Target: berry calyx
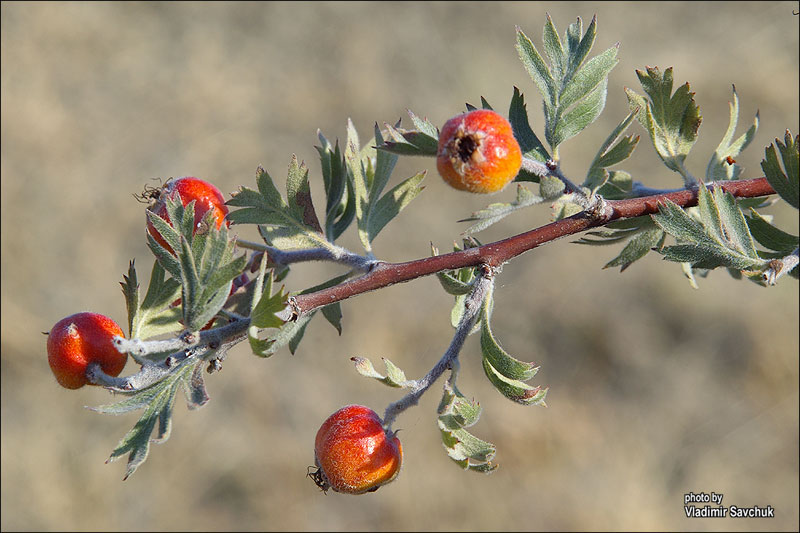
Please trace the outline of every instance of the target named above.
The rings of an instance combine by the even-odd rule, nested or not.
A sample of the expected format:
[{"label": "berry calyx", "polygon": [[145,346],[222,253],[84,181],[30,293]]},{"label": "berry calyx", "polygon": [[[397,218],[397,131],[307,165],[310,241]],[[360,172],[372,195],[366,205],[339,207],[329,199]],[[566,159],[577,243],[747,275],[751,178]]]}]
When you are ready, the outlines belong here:
[{"label": "berry calyx", "polygon": [[[211,211],[218,230],[224,221],[229,226],[230,222],[225,219],[229,211],[222,194],[216,186],[203,180],[193,177],[184,177],[166,183],[154,196],[154,203],[148,209],[172,225],[166,207],[166,198],[178,194],[183,205],[185,206],[194,200],[194,234],[200,229],[203,219],[207,212]],[[172,253],[174,252],[148,218],[147,223],[147,231],[160,245]]]},{"label": "berry calyx", "polygon": [[105,374],[115,377],[123,370],[127,360],[127,355],[118,351],[112,341],[114,336],[125,337],[117,322],[103,315],[87,312],[83,312],[66,317],[55,324],[49,333],[47,341],[48,360],[52,371],[60,385],[68,389],[77,389],[89,383],[86,374],[89,364],[97,363]]},{"label": "berry calyx", "polygon": [[440,133],[437,154],[437,168],[446,183],[459,190],[484,194],[496,192],[502,189],[518,175],[521,165],[521,150],[508,120],[492,110],[477,109],[452,118],[446,122]]},{"label": "berry calyx", "polygon": [[381,486],[395,479],[400,469],[402,461],[402,447],[398,438],[384,429],[380,418],[372,409],[358,405],[350,405],[342,408],[331,415],[320,427],[315,440],[315,460],[318,470],[310,475],[321,489],[352,494],[360,494],[377,490]]}]

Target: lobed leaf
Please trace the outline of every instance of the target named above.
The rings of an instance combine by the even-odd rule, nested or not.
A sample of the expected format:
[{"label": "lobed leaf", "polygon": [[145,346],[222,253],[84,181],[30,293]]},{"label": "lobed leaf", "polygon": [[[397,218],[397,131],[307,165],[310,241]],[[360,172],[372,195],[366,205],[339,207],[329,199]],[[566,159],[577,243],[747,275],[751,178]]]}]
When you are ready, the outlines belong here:
[{"label": "lobed leaf", "polygon": [[[516,86],[514,90],[509,110],[509,121],[512,126],[513,133],[520,146],[523,156],[543,163],[552,158],[539,139],[533,131],[529,123],[526,106],[523,96]],[[522,169],[521,170],[515,181],[531,181],[538,182],[539,176]]]},{"label": "lobed leaf", "polygon": [[227,216],[232,224],[259,224],[259,231],[267,243],[283,249],[325,247],[329,243],[324,236],[312,204],[308,182],[308,171],[304,164],[298,164],[296,156],[292,157],[287,175],[287,195],[288,201],[284,201],[274,184],[272,178],[262,167],[258,167],[256,179],[258,187],[258,192],[242,187],[226,205],[242,208],[234,210]]},{"label": "lobed leaf", "polygon": [[417,196],[421,193],[424,188],[421,184],[426,175],[425,170],[405,180],[393,188],[371,206],[369,215],[368,228],[369,241],[373,241],[377,235],[385,226],[390,221],[395,217]]},{"label": "lobed leaf", "polygon": [[[782,199],[797,209],[800,208],[800,156],[798,150],[798,136],[792,137],[790,131],[786,130],[783,143],[778,139],[771,145],[765,149],[765,159],[761,161],[761,166],[769,183]],[[784,172],[778,160],[775,147],[780,151]]]},{"label": "lobed leaf", "polygon": [[400,388],[409,386],[414,383],[408,381],[403,371],[387,358],[382,358],[387,372],[385,376],[377,372],[369,359],[361,357],[350,357],[355,364],[356,370],[362,375],[373,378],[391,387]]},{"label": "lobed leaf", "polygon": [[781,230],[768,222],[765,218],[754,209],[750,208],[750,212],[746,219],[751,235],[762,245],[771,250],[782,252],[786,255],[800,245],[800,239],[796,236],[790,234]]},{"label": "lobed leaf", "polygon": [[550,140],[551,146],[556,146],[579,133],[598,118],[605,106],[607,93],[607,76],[581,101],[570,110],[566,112],[553,129],[552,137]]},{"label": "lobed leaf", "polygon": [[[120,414],[139,409],[145,410],[132,429],[122,438],[111,454],[107,462],[112,462],[128,453],[128,460],[124,480],[131,476],[148,457],[150,442],[163,442],[169,439],[175,396],[179,388],[192,387],[192,376],[204,362],[194,357],[186,357],[177,368],[164,379],[145,389],[131,393],[130,397],[115,404],[92,408],[99,413]],[[196,393],[189,391],[189,396],[198,399]],[[207,395],[204,400],[199,406],[207,400]]]},{"label": "lobed leaf", "polygon": [[652,218],[659,227],[676,238],[678,245],[665,247],[660,250],[665,259],[690,264],[692,268],[709,269],[724,267],[741,271],[760,271],[767,267],[768,262],[759,256],[745,218],[734,197],[717,186],[712,194],[704,187],[700,187],[698,194],[698,206],[699,220],[694,219],[672,202],[666,202]]},{"label": "lobed leaf", "polygon": [[617,58],[618,46],[613,46],[601,54],[590,59],[584,66],[579,69],[571,79],[565,81],[559,100],[559,106],[566,110],[580,100],[586,97],[600,86],[604,81],[607,82],[607,78],[611,70],[615,67],[619,60]]},{"label": "lobed leaf", "polygon": [[482,361],[484,370],[486,375],[497,390],[507,398],[518,403],[525,405],[539,405],[546,406],[545,401],[547,390],[539,387],[532,387],[518,380],[512,379],[502,375],[498,370],[493,367],[487,358]]},{"label": "lobed leaf", "polygon": [[658,68],[647,67],[646,71],[636,70],[637,74],[645,92],[650,98],[646,100],[627,88],[629,106],[632,110],[638,108],[637,118],[648,131],[657,153],[667,167],[681,174],[687,184],[692,184],[696,181],[685,168],[684,161],[696,140],[702,119],[688,83],[681,86],[672,95],[673,77],[671,66],[662,74]]},{"label": "lobed leaf", "polygon": [[629,240],[628,244],[623,249],[618,256],[607,263],[603,268],[607,268],[619,266],[621,272],[628,268],[634,262],[644,257],[650,251],[654,248],[660,248],[664,241],[665,237],[665,232],[658,228],[650,228],[639,232]]},{"label": "lobed leaf", "polygon": [[750,144],[757,130],[759,122],[759,112],[756,113],[753,124],[744,134],[734,141],[733,137],[738,122],[739,110],[739,101],[735,86],[733,86],[733,101],[729,102],[730,112],[730,118],[728,127],[723,137],[711,158],[706,169],[706,181],[712,181],[738,179],[742,171],[742,167],[734,162],[730,163],[728,158],[735,158]]},{"label": "lobed leaf", "polygon": [[[617,63],[618,46],[614,46],[587,61],[586,57],[593,46],[596,34],[596,17],[581,40],[580,33],[583,26],[580,18],[567,29],[562,42],[552,20],[548,15],[542,38],[545,54],[549,60],[549,67],[533,44],[521,30],[517,27],[517,49],[523,64],[544,97],[545,127],[545,137],[553,150],[556,158],[558,145],[577,134],[597,119],[605,105],[608,75]],[[530,175],[523,175],[521,179],[531,179]]]},{"label": "lobed leaf", "polygon": [[445,382],[442,399],[437,410],[439,416],[437,422],[441,432],[443,444],[450,458],[462,468],[485,473],[493,471],[498,466],[491,462],[496,453],[496,447],[492,444],[482,440],[469,433],[465,428],[474,425],[480,416],[480,406],[475,402],[466,399],[457,388],[454,383],[455,373]]},{"label": "lobed leaf", "polygon": [[545,106],[555,106],[557,93],[555,80],[550,70],[531,41],[518,26],[516,30],[517,36],[517,42],[516,47],[520,58],[526,70],[543,95],[545,102]]},{"label": "lobed leaf", "polygon": [[490,293],[485,299],[481,311],[481,337],[480,341],[483,358],[500,374],[512,380],[527,381],[534,377],[539,369],[532,363],[521,361],[508,354],[499,344],[492,332],[490,324],[490,311],[492,295]]}]

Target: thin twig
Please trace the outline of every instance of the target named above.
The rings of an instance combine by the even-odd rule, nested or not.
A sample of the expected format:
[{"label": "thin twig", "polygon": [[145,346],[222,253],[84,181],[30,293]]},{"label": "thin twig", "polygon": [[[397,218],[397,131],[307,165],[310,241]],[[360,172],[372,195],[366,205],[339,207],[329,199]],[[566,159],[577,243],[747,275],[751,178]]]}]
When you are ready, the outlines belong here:
[{"label": "thin twig", "polygon": [[430,371],[422,378],[415,381],[411,391],[398,401],[391,404],[386,408],[383,420],[385,427],[389,432],[394,421],[399,414],[408,408],[417,404],[420,398],[441,375],[446,369],[450,368],[453,361],[457,359],[465,341],[473,327],[480,311],[483,300],[491,289],[493,284],[493,273],[491,267],[485,266],[481,275],[476,281],[471,292],[465,300],[464,305],[465,309],[455,331],[452,341],[442,357]]}]

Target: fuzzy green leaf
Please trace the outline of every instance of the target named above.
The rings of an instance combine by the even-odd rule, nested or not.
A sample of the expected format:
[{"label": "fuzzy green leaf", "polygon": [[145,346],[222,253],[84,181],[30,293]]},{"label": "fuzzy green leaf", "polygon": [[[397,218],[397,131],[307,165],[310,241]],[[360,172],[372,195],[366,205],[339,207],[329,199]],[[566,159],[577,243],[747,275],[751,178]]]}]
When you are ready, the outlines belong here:
[{"label": "fuzzy green leaf", "polygon": [[[515,86],[509,110],[509,122],[511,123],[514,136],[518,142],[523,156],[543,163],[552,158],[539,139],[533,131],[529,123],[526,106],[523,96]],[[539,176],[523,169],[522,168],[515,181],[528,181],[539,182]]]},{"label": "fuzzy green leaf", "polygon": [[436,156],[438,145],[438,131],[434,137],[425,132],[414,130],[409,130],[403,129],[398,126],[392,126],[388,124],[384,124],[390,139],[384,141],[378,148],[398,155],[421,156]]},{"label": "fuzzy green leaf", "polygon": [[507,353],[499,344],[492,332],[490,325],[490,312],[492,295],[488,294],[485,299],[481,311],[481,338],[480,340],[483,358],[489,361],[492,367],[505,377],[515,380],[526,381],[534,377],[538,371],[538,367],[531,363],[518,360]]},{"label": "fuzzy green leaf", "polygon": [[251,314],[251,324],[259,329],[272,328],[279,328],[283,326],[285,321],[277,317],[276,314],[284,310],[287,303],[287,295],[283,290],[282,286],[276,294],[268,294],[266,290],[263,295],[259,298],[257,303]]},{"label": "fuzzy green leaf", "polygon": [[202,364],[197,364],[191,374],[184,374],[184,390],[187,402],[187,405],[190,410],[195,410],[201,408],[210,400],[206,390],[203,375],[204,370]]},{"label": "fuzzy green leaf", "polygon": [[[181,222],[180,247],[178,247],[177,260],[181,282],[181,296],[183,321],[186,327],[192,331],[197,331],[210,321],[223,306],[229,294],[233,279],[242,273],[246,263],[245,255],[233,259],[233,242],[228,239],[227,226],[222,225],[218,230],[212,220],[212,213],[207,213],[200,225],[202,230],[195,233],[193,207],[193,201],[186,206]],[[170,214],[171,220],[179,220],[179,208],[167,202],[168,213],[175,207]],[[191,224],[185,224],[186,219],[191,219]]]},{"label": "fuzzy green leaf", "polygon": [[304,162],[298,165],[297,155],[293,154],[289,167],[287,178],[287,197],[289,206],[296,219],[302,220],[305,226],[321,234],[322,230],[313,205],[308,178],[308,169]]},{"label": "fuzzy green leaf", "polygon": [[738,179],[743,167],[735,163],[729,163],[727,158],[735,158],[750,144],[757,130],[759,122],[759,112],[756,113],[753,124],[744,134],[734,141],[733,136],[738,123],[739,111],[739,101],[735,86],[733,86],[733,101],[729,102],[730,112],[729,126],[708,164],[706,172],[706,181],[713,181]]},{"label": "fuzzy green leaf", "polygon": [[[253,353],[260,357],[268,357],[275,352],[269,350],[275,340],[270,339],[260,339],[258,335],[260,329],[269,327],[278,328],[283,327],[284,321],[274,315],[284,308],[288,299],[283,294],[283,289],[279,290],[276,295],[272,295],[273,279],[271,270],[267,276],[268,254],[263,254],[259,269],[259,273],[254,283],[253,298],[251,305],[251,324],[248,329],[248,339]],[[264,304],[261,300],[267,300]],[[280,309],[277,308],[280,301]]]},{"label": "fuzzy green leaf", "polygon": [[229,206],[242,208],[231,211],[227,218],[234,224],[258,224],[260,233],[267,243],[283,249],[325,247],[328,243],[324,237],[310,199],[310,191],[307,178],[307,167],[298,164],[295,155],[289,165],[287,181],[287,196],[290,200],[285,202],[277,190],[271,177],[263,168],[258,167],[256,179],[259,191],[253,191],[244,187],[227,202]]},{"label": "fuzzy green leaf", "polygon": [[[150,442],[162,442],[169,439],[174,401],[177,390],[186,387],[187,379],[202,362],[195,357],[188,357],[164,379],[141,391],[132,392],[129,397],[116,404],[102,406],[92,409],[99,412],[110,414],[120,414],[143,408],[144,412],[132,429],[122,438],[117,446],[112,452],[107,462],[112,462],[129,453],[126,472],[123,479],[129,478],[146,459],[148,455]],[[151,436],[155,430],[155,436]]]},{"label": "fuzzy green leaf", "polygon": [[595,246],[601,246],[613,244],[626,240],[638,233],[638,228],[634,229],[612,230],[601,230],[588,232],[582,237],[574,242],[578,244],[583,244]]},{"label": "fuzzy green leaf", "polygon": [[562,78],[566,68],[567,58],[557,31],[549,14],[547,14],[542,37],[544,48],[549,60],[550,66],[554,79],[558,80]]},{"label": "fuzzy green leaf", "polygon": [[581,39],[582,27],[582,21],[580,17],[577,17],[576,22],[572,23],[566,31],[566,36],[567,50],[569,62],[564,78],[568,80],[572,77],[588,55],[595,41],[596,35],[596,14]]},{"label": "fuzzy green leaf", "polygon": [[579,35],[582,27],[580,19],[568,27],[563,42],[559,37],[551,18],[548,16],[543,33],[543,45],[550,64],[546,65],[542,57],[533,44],[521,30],[517,29],[517,49],[524,66],[540,90],[544,98],[545,124],[545,137],[556,155],[558,145],[577,134],[597,119],[605,104],[606,99],[608,75],[617,63],[617,45],[595,57],[585,61],[594,43],[596,32],[596,18],[592,22],[582,40]]},{"label": "fuzzy green leaf", "polygon": [[658,250],[669,260],[689,263],[695,268],[713,269],[722,266],[741,271],[763,270],[768,262],[759,257],[745,219],[733,196],[717,187],[712,194],[702,186],[699,191],[698,202],[699,221],[693,218],[682,209],[673,203],[668,201],[660,206],[659,213],[652,215],[653,220],[662,229],[675,237],[679,244]]},{"label": "fuzzy green leaf", "polygon": [[373,241],[377,235],[385,226],[390,221],[395,217],[417,196],[421,193],[424,188],[421,184],[426,175],[425,170],[405,180],[393,188],[373,204],[369,213],[368,232],[369,240]]},{"label": "fuzzy green leaf", "polygon": [[613,46],[601,54],[592,58],[581,68],[575,73],[574,77],[565,82],[559,100],[559,106],[566,110],[581,99],[586,97],[600,86],[607,78],[610,72],[619,61],[617,58],[618,46]]},{"label": "fuzzy green leaf", "polygon": [[631,111],[617,126],[606,139],[598,151],[587,172],[587,177],[582,186],[588,188],[595,194],[607,184],[612,176],[606,169],[629,158],[639,142],[639,136],[628,136],[622,137],[622,133],[626,130],[635,117],[635,112]]},{"label": "fuzzy green leaf", "polygon": [[338,143],[333,147],[318,129],[318,137],[322,145],[316,148],[319,153],[326,196],[326,208],[325,235],[330,242],[334,242],[351,223],[355,215],[355,207],[354,196],[348,180],[346,165]]},{"label": "fuzzy green leaf", "polygon": [[358,135],[352,121],[348,118],[347,131],[347,141],[345,151],[345,160],[347,165],[350,182],[355,194],[355,213],[358,229],[358,234],[362,245],[367,252],[370,252],[371,248],[368,231],[369,191],[365,174],[360,155],[360,144]]},{"label": "fuzzy green leaf", "polygon": [[685,159],[695,142],[702,119],[688,83],[681,86],[672,95],[673,79],[672,67],[668,68],[662,75],[658,68],[647,67],[646,72],[640,70],[636,71],[645,92],[650,98],[646,103],[646,107],[642,107],[644,100],[627,89],[630,109],[640,108],[638,118],[650,135],[657,153],[667,167],[683,176],[686,184],[692,184],[696,181],[688,172],[684,165]]},{"label": "fuzzy green leaf", "polygon": [[155,261],[151,272],[150,281],[144,300],[140,302],[138,292],[139,286],[133,260],[130,264],[128,274],[122,283],[128,309],[129,325],[129,337],[144,339],[177,331],[184,327],[180,324],[181,312],[180,307],[171,307],[172,303],[180,296],[180,283],[173,278],[165,278],[165,271],[159,262]]},{"label": "fuzzy green leaf", "polygon": [[[765,159],[761,161],[761,166],[769,183],[782,199],[797,209],[800,208],[800,156],[798,150],[798,136],[792,137],[790,131],[786,130],[783,144],[779,139],[775,139],[775,143],[765,149]],[[780,152],[785,173],[782,169],[777,157],[775,145]]]},{"label": "fuzzy green leaf", "polygon": [[441,432],[443,444],[450,458],[462,468],[480,472],[488,473],[495,469],[497,465],[490,463],[496,453],[496,447],[492,444],[482,440],[469,433],[465,428],[474,425],[480,416],[480,406],[475,402],[466,399],[452,382],[454,376],[449,380],[445,382],[443,396],[438,409],[439,418],[437,422]]},{"label": "fuzzy green leaf", "polygon": [[596,193],[606,199],[620,199],[627,198],[632,190],[633,181],[631,175],[624,171],[618,170],[608,171],[608,178],[600,187],[596,189]]},{"label": "fuzzy green leaf", "polygon": [[540,179],[540,193],[542,200],[552,200],[558,198],[564,193],[565,185],[563,181],[554,176],[545,176]]},{"label": "fuzzy green leaf", "polygon": [[598,118],[605,106],[607,93],[607,78],[604,78],[598,86],[593,90],[581,101],[570,110],[565,113],[555,126],[550,140],[551,146],[556,146],[579,133]]},{"label": "fuzzy green leaf", "polygon": [[337,331],[340,336],[342,333],[342,328],[341,321],[343,316],[340,303],[336,301],[336,303],[325,306],[320,309],[324,317]]},{"label": "fuzzy green leaf", "polygon": [[546,406],[545,401],[547,390],[539,387],[532,387],[518,380],[511,379],[504,376],[492,366],[488,359],[484,358],[482,362],[484,370],[486,375],[497,390],[507,398],[515,402],[525,405],[539,405]]},{"label": "fuzzy green leaf", "polygon": [[517,42],[516,47],[520,58],[525,68],[534,82],[537,86],[544,97],[545,105],[555,106],[557,92],[556,87],[556,83],[550,70],[531,41],[518,26],[516,30],[517,36]]},{"label": "fuzzy green leaf", "polygon": [[767,248],[787,255],[800,245],[800,239],[796,236],[790,234],[783,231],[771,224],[754,209],[751,208],[749,214],[746,218],[749,230],[755,239],[761,244]]},{"label": "fuzzy green leaf", "polygon": [[404,372],[387,358],[382,358],[387,371],[387,375],[383,375],[377,372],[369,359],[361,357],[351,357],[351,360],[355,363],[355,367],[358,372],[363,375],[377,380],[391,387],[400,388],[409,386],[410,382],[406,378]]},{"label": "fuzzy green leaf", "polygon": [[438,129],[426,118],[420,118],[409,109],[407,111],[417,131],[422,134],[428,137],[428,145],[434,144],[433,141],[438,145]]},{"label": "fuzzy green leaf", "polygon": [[659,247],[663,244],[665,234],[660,228],[650,228],[639,232],[633,237],[630,240],[617,257],[608,262],[603,268],[607,268],[619,266],[621,272],[628,268],[634,262],[645,256],[651,249]]}]

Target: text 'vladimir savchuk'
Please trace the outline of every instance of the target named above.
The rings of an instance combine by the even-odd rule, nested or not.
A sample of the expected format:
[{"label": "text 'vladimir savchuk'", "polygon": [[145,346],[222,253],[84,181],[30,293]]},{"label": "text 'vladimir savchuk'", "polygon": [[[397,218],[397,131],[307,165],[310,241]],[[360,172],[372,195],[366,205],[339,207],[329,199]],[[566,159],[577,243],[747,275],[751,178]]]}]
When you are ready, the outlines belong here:
[{"label": "text 'vladimir savchuk'", "polygon": [[[722,518],[726,517],[735,518],[774,518],[774,508],[770,505],[762,507],[758,506],[744,507],[733,505],[726,507],[722,505],[723,498],[723,494],[714,492],[708,493],[701,492],[697,493],[691,492],[684,494],[684,510],[688,518]],[[688,504],[707,504],[701,506]]]}]

